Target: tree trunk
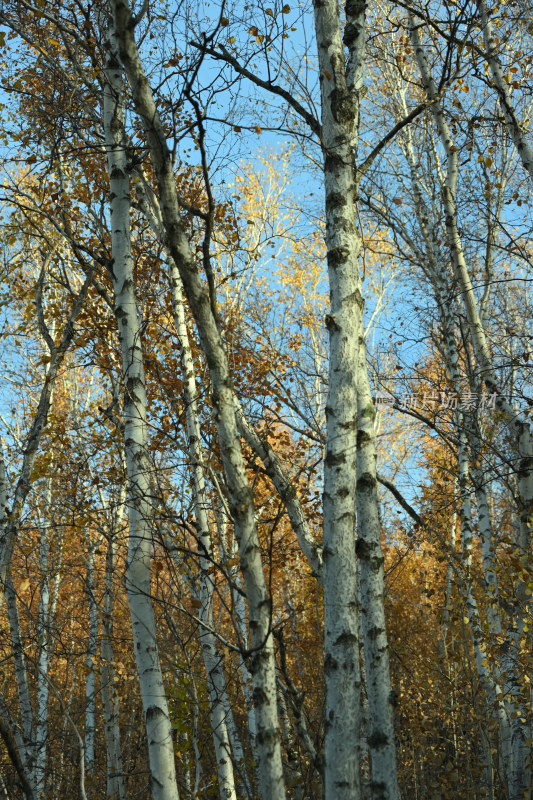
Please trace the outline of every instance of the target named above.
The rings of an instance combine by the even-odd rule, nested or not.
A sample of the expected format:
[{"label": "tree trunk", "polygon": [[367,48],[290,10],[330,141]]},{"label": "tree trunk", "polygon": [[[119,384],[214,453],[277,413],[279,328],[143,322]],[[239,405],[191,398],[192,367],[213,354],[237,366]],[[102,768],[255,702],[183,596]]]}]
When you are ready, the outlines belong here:
[{"label": "tree trunk", "polygon": [[385,616],[384,560],[381,545],[381,526],[376,471],[376,454],[374,430],[375,411],[369,383],[364,339],[361,335],[358,381],[357,489],[357,522],[358,536],[356,548],[359,562],[361,609],[361,624],[364,640],[364,656],[370,727],[368,742],[371,756],[372,774],[372,790],[374,800],[399,800],[393,714],[394,706],[390,675],[389,655]]},{"label": "tree trunk", "polygon": [[116,539],[121,528],[124,504],[126,499],[123,489],[118,504],[115,524],[111,527],[107,549],[105,571],[101,650],[101,676],[100,681],[107,761],[107,800],[126,800],[126,788],[122,757],[119,720],[119,703],[114,684],[115,679],[113,643],[114,587],[115,555]]},{"label": "tree trunk", "polygon": [[141,119],[150,148],[159,190],[162,219],[170,253],[178,269],[185,292],[197,325],[201,345],[207,359],[213,390],[212,398],[222,459],[229,491],[229,501],[239,547],[240,561],[249,605],[251,642],[253,653],[251,661],[257,734],[259,791],[263,800],[283,800],[285,796],[276,701],[275,661],[271,628],[270,600],[263,572],[252,493],[248,481],[236,421],[229,366],[209,297],[199,276],[180,216],[175,177],[165,134],[133,35],[133,21],[127,0],[113,0],[120,53],[132,91],[135,108]]},{"label": "tree trunk", "polygon": [[96,720],[95,663],[97,648],[98,626],[98,608],[95,593],[95,551],[98,543],[90,540],[89,530],[85,528],[85,539],[87,543],[86,590],[89,613],[89,626],[87,652],[85,689],[85,764],[86,776],[92,780],[95,766],[95,730]]},{"label": "tree trunk", "polygon": [[155,800],[178,800],[172,733],[159,656],[151,591],[152,514],[150,476],[151,471],[147,448],[146,411],[146,395],[141,336],[135,292],[130,237],[130,193],[124,129],[124,108],[122,94],[122,69],[114,55],[115,40],[112,33],[108,46],[104,100],[104,125],[110,189],[111,231],[113,262],[112,272],[115,301],[115,312],[121,349],[124,384],[124,442],[128,479],[128,501],[129,535],[126,587],[132,621],[134,648],[145,720],[152,789]]},{"label": "tree trunk", "polygon": [[198,416],[194,364],[188,336],[180,278],[172,258],[169,265],[173,317],[179,344],[183,378],[183,395],[186,412],[186,426],[192,477],[193,497],[198,539],[200,579],[200,640],[210,702],[210,716],[217,763],[219,791],[222,800],[236,800],[236,795],[230,744],[223,701],[226,687],[222,656],[219,650],[213,629],[213,612],[214,586],[212,565],[213,557],[207,510],[207,501],[199,421]]}]

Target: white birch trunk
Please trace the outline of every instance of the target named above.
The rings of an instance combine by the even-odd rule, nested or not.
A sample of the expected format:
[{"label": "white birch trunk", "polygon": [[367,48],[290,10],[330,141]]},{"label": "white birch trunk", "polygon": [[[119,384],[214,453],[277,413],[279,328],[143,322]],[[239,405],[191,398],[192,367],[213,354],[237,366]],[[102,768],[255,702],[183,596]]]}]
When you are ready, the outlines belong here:
[{"label": "white birch trunk", "polygon": [[525,127],[518,120],[508,84],[498,56],[498,47],[494,35],[490,13],[485,0],[477,0],[477,4],[480,14],[485,50],[484,55],[490,68],[507,128],[524,167],[533,181],[533,147],[529,144],[524,131]]},{"label": "white birch trunk", "polygon": [[532,527],[531,510],[533,506],[533,442],[529,423],[518,415],[508,401],[499,394],[499,382],[493,366],[492,359],[479,313],[459,234],[455,196],[458,173],[458,154],[440,102],[436,99],[437,93],[417,27],[410,14],[410,33],[423,85],[428,98],[436,100],[430,107],[447,159],[447,169],[443,195],[446,219],[446,229],[455,273],[467,316],[478,372],[474,379],[485,384],[490,392],[497,393],[496,404],[504,415],[520,458],[517,471],[520,495],[520,514],[521,536],[520,547],[523,554],[528,553],[531,540]]},{"label": "white birch trunk", "polygon": [[288,478],[280,460],[274,450],[266,439],[261,438],[246,418],[243,409],[236,398],[236,413],[239,430],[243,438],[247,443],[261,459],[266,471],[285,506],[293,529],[297,537],[300,546],[315,576],[321,583],[322,579],[322,555],[321,548],[312,535],[306,518],[295,489]]},{"label": "white birch trunk", "polygon": [[[265,447],[244,416],[238,400],[234,398],[238,425],[242,436],[266,463],[265,467],[271,477],[279,483],[287,504],[290,518],[302,547],[308,556],[311,566],[319,572],[321,568],[321,552],[312,538],[299,501],[286,476],[279,460],[270,447]],[[222,560],[230,576],[230,588],[235,625],[241,649],[248,650],[248,638],[246,605],[242,592],[242,584],[238,566],[228,564],[237,555],[238,549],[232,536],[232,548],[229,553],[226,546],[227,529],[226,515],[222,502],[218,502],[216,514],[216,524]],[[188,392],[189,398],[195,398],[194,365],[192,359],[184,314],[184,305],[181,280],[175,264],[170,255],[169,262],[169,279],[172,291],[175,328],[180,332],[180,348],[187,350],[185,360],[188,365],[184,372],[190,371],[191,380]],[[160,206],[142,170],[137,170],[136,192],[140,208],[163,247],[165,238]],[[223,694],[226,712],[226,723],[231,746],[245,795],[252,796],[243,751],[228,703],[227,694],[225,690]],[[239,661],[248,720],[248,730],[251,747],[255,754],[256,725],[251,674],[241,652]],[[195,422],[191,428],[193,441],[200,441]],[[200,452],[192,458],[193,463],[201,456]],[[185,401],[185,407],[189,409],[190,399]],[[190,418],[197,417],[197,410]]]},{"label": "white birch trunk", "polygon": [[[358,341],[363,328],[362,318],[363,304],[359,273],[360,240],[357,232],[355,184],[353,167],[354,149],[357,145],[358,97],[347,77],[338,6],[334,0],[313,3],[320,72],[325,185],[326,239],[330,296],[330,310],[326,320],[330,340],[329,379],[326,407],[326,449],[324,467],[323,524],[324,642],[325,653],[326,709],[324,787],[326,800],[357,800],[360,796],[360,680],[357,595],[357,573],[355,553],[355,524]],[[352,41],[359,41],[361,58],[357,68],[360,72],[364,47],[364,6],[359,4],[356,19],[350,19]]]},{"label": "white birch trunk", "polygon": [[34,733],[34,718],[27,675],[26,662],[22,641],[17,598],[11,576],[8,576],[6,588],[6,606],[8,617],[14,661],[22,731],[22,747],[18,749],[28,782],[31,786],[35,795],[34,774],[34,743],[33,739]]},{"label": "white birch trunk", "polygon": [[[18,609],[17,597],[11,576],[7,575],[5,588],[6,604],[14,661],[22,730],[18,743],[18,747],[21,764],[30,792],[25,792],[26,799],[35,794],[34,769],[34,718],[30,694]],[[8,511],[6,472],[3,453],[3,443],[0,439],[0,526],[3,530]]]},{"label": "white birch trunk", "polygon": [[[498,394],[499,384],[481,320],[463,250],[457,222],[456,191],[458,172],[458,154],[441,105],[437,98],[437,93],[418,30],[410,13],[410,33],[423,86],[428,98],[435,101],[430,107],[447,159],[447,170],[443,193],[447,234],[456,278],[465,308],[478,372],[474,377],[475,382],[484,383],[490,392],[496,393],[496,404],[504,416],[519,457],[517,472],[520,507],[520,533],[518,548],[523,558],[529,558],[532,528],[531,510],[533,506],[533,441],[528,421],[520,417],[506,399]],[[510,793],[512,800],[516,800],[530,790],[531,775],[529,747],[527,743],[528,731],[527,717],[518,714],[511,719],[513,745],[512,774]],[[524,597],[525,588],[519,578],[516,587],[516,608],[517,618],[511,643],[517,653],[525,622],[519,606]],[[510,693],[517,703],[522,694],[519,679],[514,672],[508,673],[507,680],[512,682]],[[467,591],[467,600],[473,604],[473,595]]]},{"label": "white birch trunk", "polygon": [[[365,48],[365,3],[355,2],[346,5],[346,24],[343,38],[337,3],[316,1],[314,7],[321,85],[322,113],[322,137],[325,177],[326,239],[331,309],[326,321],[330,336],[329,382],[326,409],[326,452],[324,472],[324,576],[326,704],[325,798],[359,798],[360,677],[359,672],[356,571],[353,554],[354,500],[357,496],[359,566],[368,692],[372,732],[368,742],[372,753],[372,788],[375,798],[398,798],[393,716],[384,609],[383,564],[381,549],[373,424],[374,413],[364,352],[363,304],[358,261],[361,247],[356,220],[356,189],[354,163],[358,137],[359,107]],[[349,50],[346,66],[343,42]]]},{"label": "white birch trunk", "polygon": [[104,125],[109,175],[115,312],[122,355],[122,365],[125,388],[124,407],[124,441],[128,478],[129,541],[126,586],[132,621],[134,647],[145,719],[152,791],[155,800],[178,800],[172,733],[157,644],[155,619],[152,601],[150,567],[152,542],[151,538],[150,465],[147,452],[146,397],[140,326],[136,302],[130,239],[130,194],[124,130],[124,109],[122,95],[122,70],[113,53],[114,43],[112,34],[109,46],[104,93]]},{"label": "white birch trunk", "polygon": [[222,503],[218,503],[216,518],[217,530],[222,560],[227,566],[232,585],[230,586],[233,614],[233,621],[237,634],[240,647],[239,664],[248,720],[248,730],[252,749],[255,756],[255,743],[257,731],[253,701],[253,695],[252,678],[242,651],[248,649],[249,645],[248,640],[247,617],[246,603],[242,593],[242,583],[240,574],[237,566],[229,566],[229,562],[234,558],[237,552],[237,546],[232,537],[228,551],[227,540],[227,526],[226,515]]},{"label": "white birch trunk", "polygon": [[442,622],[441,635],[439,646],[439,660],[444,663],[447,658],[447,639],[448,629],[452,605],[453,578],[454,570],[453,562],[456,552],[456,532],[457,516],[455,507],[452,512],[452,516],[450,528],[450,554],[448,562],[445,599]]},{"label": "white birch trunk", "polygon": [[222,695],[222,701],[224,708],[226,724],[229,739],[234,757],[235,766],[234,770],[241,785],[241,792],[243,800],[252,800],[252,791],[248,775],[244,751],[226,689],[225,689]]},{"label": "white birch trunk", "polygon": [[[201,620],[206,626],[199,631],[211,702],[210,712],[218,769],[219,786],[223,797],[232,797],[235,791],[233,770],[230,755],[232,749],[243,780],[245,793],[249,795],[249,787],[242,748],[233,722],[233,737],[229,733],[228,714],[233,719],[228,703],[223,665],[215,635],[212,632],[212,605],[214,593],[214,583],[210,576],[213,554],[209,529],[205,480],[196,394],[196,378],[186,321],[184,300],[180,275],[171,256],[168,267],[171,292],[173,319],[178,339],[184,384],[184,406],[186,410],[186,426],[189,454],[193,479],[193,499],[198,530],[200,550]],[[162,245],[165,240],[159,204],[153,193],[149,193],[145,175],[141,172],[135,184],[140,207]],[[220,708],[221,701],[224,711]]]},{"label": "white birch trunk", "polygon": [[49,669],[53,612],[51,605],[50,587],[52,579],[50,560],[50,550],[51,530],[49,521],[52,513],[52,480],[48,478],[46,484],[43,513],[40,522],[39,567],[41,576],[37,626],[38,651],[37,660],[38,673],[37,678],[37,706],[35,720],[35,761],[34,768],[35,790],[37,795],[45,800],[46,796],[46,782],[48,737]]},{"label": "white birch trunk", "polygon": [[480,467],[475,465],[478,461],[477,454],[477,447],[471,446],[473,457],[472,477],[477,501],[477,513],[484,580],[488,597],[487,617],[491,633],[495,636],[500,636],[502,632],[502,625],[497,606],[497,601],[499,597],[498,579],[494,561],[495,551],[495,543],[488,497],[485,485],[485,477]]},{"label": "white birch trunk", "polygon": [[151,152],[160,195],[161,210],[169,251],[176,265],[198,328],[201,345],[207,359],[213,390],[212,398],[219,443],[230,496],[229,501],[238,541],[241,566],[249,605],[251,642],[253,650],[251,665],[254,688],[254,703],[256,715],[259,790],[263,800],[282,800],[285,796],[276,701],[276,674],[270,615],[270,600],[264,576],[254,514],[253,498],[248,481],[236,422],[229,366],[208,295],[199,276],[180,216],[175,177],[165,134],[133,35],[131,12],[127,0],[113,0],[112,7],[114,12],[121,58],[127,72],[136,110],[141,119]]},{"label": "white birch trunk", "polygon": [[357,486],[357,527],[358,531],[357,548],[361,606],[361,624],[364,640],[364,655],[370,728],[368,742],[371,755],[372,777],[372,789],[374,800],[399,800],[394,729],[393,704],[384,603],[385,591],[379,501],[377,492],[376,457],[374,430],[375,409],[368,379],[365,342],[361,335],[358,386]]},{"label": "white birch trunk", "polygon": [[219,651],[216,638],[213,632],[213,616],[214,582],[212,576],[213,557],[207,510],[207,502],[199,421],[198,416],[194,364],[186,324],[185,311],[180,278],[174,262],[170,258],[169,269],[174,323],[179,343],[184,385],[183,390],[189,455],[193,480],[193,498],[198,537],[200,580],[200,620],[206,627],[200,626],[200,639],[210,701],[210,716],[217,763],[219,790],[222,800],[236,800],[236,795],[230,744],[228,735],[223,697],[226,690],[222,656]]},{"label": "white birch trunk", "polygon": [[119,720],[119,703],[114,684],[115,680],[113,644],[114,582],[116,538],[121,527],[124,504],[126,499],[124,492],[119,501],[116,523],[110,533],[107,551],[104,584],[104,593],[101,652],[101,675],[100,686],[106,746],[107,764],[107,800],[126,800],[126,788],[123,768]]},{"label": "white birch trunk", "polygon": [[95,551],[98,543],[90,541],[89,529],[85,529],[85,538],[87,543],[86,590],[89,612],[89,625],[86,668],[85,693],[85,765],[86,777],[92,779],[95,765],[95,726],[96,704],[95,681],[95,661],[97,648],[98,626],[98,609],[95,594],[95,582],[94,578],[95,564]]},{"label": "white birch trunk", "polygon": [[[41,294],[42,284],[38,283],[37,303],[40,331],[47,344],[50,357],[36,410],[23,449],[23,459],[19,477],[14,488],[11,506],[9,510],[5,472],[0,478],[0,494],[3,504],[0,520],[0,609],[4,601],[6,583],[17,536],[20,519],[27,497],[32,485],[32,473],[43,432],[46,427],[52,403],[53,391],[59,370],[74,334],[74,323],[84,304],[92,279],[89,273],[74,303],[66,323],[60,344],[56,345],[47,328],[42,313]],[[53,250],[46,258],[42,268],[43,277],[54,252]],[[4,464],[2,451],[1,459]]]},{"label": "white birch trunk", "polygon": [[[507,710],[503,698],[502,688],[489,668],[487,656],[483,641],[483,635],[477,602],[473,590],[471,574],[472,550],[472,524],[470,494],[463,491],[461,508],[462,552],[461,556],[462,566],[460,577],[474,652],[478,676],[487,694],[489,702],[498,723],[506,782],[509,789],[512,783],[513,763],[511,744],[512,740],[512,731]],[[461,447],[459,451],[459,487],[467,487],[469,482],[469,467],[465,447]],[[518,800],[517,796],[510,793],[511,800]]]},{"label": "white birch trunk", "polygon": [[296,743],[292,728],[292,724],[290,719],[282,685],[278,681],[278,711],[280,720],[282,735],[282,739],[286,756],[286,768],[288,776],[288,785],[292,787],[294,800],[303,800],[304,782],[296,749]]}]

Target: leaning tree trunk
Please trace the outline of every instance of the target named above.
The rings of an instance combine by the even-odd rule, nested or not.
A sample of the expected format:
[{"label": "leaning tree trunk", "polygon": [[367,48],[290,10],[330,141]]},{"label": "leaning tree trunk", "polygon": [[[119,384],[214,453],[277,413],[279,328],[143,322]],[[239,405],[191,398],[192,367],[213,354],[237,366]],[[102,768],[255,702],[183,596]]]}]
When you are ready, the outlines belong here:
[{"label": "leaning tree trunk", "polygon": [[122,91],[122,69],[114,54],[114,37],[111,35],[108,47],[104,96],[104,123],[110,188],[111,230],[113,261],[112,273],[115,298],[115,312],[121,349],[124,384],[124,442],[128,479],[129,542],[126,586],[132,621],[134,647],[145,720],[152,789],[155,800],[178,800],[172,733],[157,644],[155,619],[151,593],[150,557],[152,545],[151,527],[152,515],[150,483],[151,469],[147,451],[146,396],[140,327],[136,302],[130,236],[130,193],[124,130],[124,109]]},{"label": "leaning tree trunk", "polygon": [[477,5],[479,12],[485,48],[484,56],[490,68],[494,84],[505,121],[507,132],[511,137],[524,167],[533,181],[533,147],[528,141],[525,132],[529,126],[519,121],[511,95],[511,90],[507,81],[498,53],[498,45],[494,33],[490,13],[485,0],[477,0]]},{"label": "leaning tree trunk", "polygon": [[[168,261],[168,276],[170,284],[173,320],[178,340],[183,377],[183,396],[186,413],[186,426],[188,446],[192,475],[193,500],[198,533],[201,607],[200,616],[201,625],[200,638],[210,697],[210,713],[217,763],[219,787],[222,798],[235,796],[234,772],[231,757],[232,750],[242,780],[244,793],[248,797],[250,793],[242,749],[235,726],[230,732],[230,725],[234,721],[228,705],[227,690],[222,658],[213,629],[213,613],[214,584],[212,576],[213,555],[209,527],[204,469],[205,455],[202,448],[198,412],[195,370],[187,327],[182,285],[178,270],[170,254]],[[143,170],[137,168],[136,192],[139,206],[160,243],[164,246],[165,238],[159,203],[149,185]],[[250,736],[254,742],[255,728],[252,720],[250,727]],[[172,406],[175,406],[175,396],[169,393]]]},{"label": "leaning tree trunk", "polygon": [[134,23],[127,0],[113,0],[112,6],[114,11],[121,58],[127,72],[136,111],[141,119],[150,149],[159,191],[162,217],[169,251],[176,265],[199,332],[201,346],[207,359],[213,391],[212,398],[221,456],[229,491],[229,501],[239,547],[239,554],[249,608],[249,618],[252,655],[251,666],[257,727],[256,750],[258,757],[259,792],[263,800],[283,800],[285,796],[276,697],[276,670],[271,623],[271,603],[264,575],[255,518],[253,497],[248,480],[236,420],[228,361],[209,297],[202,283],[180,216],[175,176],[165,133],[133,35]]}]

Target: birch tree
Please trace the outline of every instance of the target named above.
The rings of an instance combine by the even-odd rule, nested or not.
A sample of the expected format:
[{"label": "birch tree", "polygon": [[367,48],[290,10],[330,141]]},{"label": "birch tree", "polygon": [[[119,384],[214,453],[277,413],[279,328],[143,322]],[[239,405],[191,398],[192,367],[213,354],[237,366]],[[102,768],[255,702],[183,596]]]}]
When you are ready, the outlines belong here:
[{"label": "birch tree", "polygon": [[145,383],[141,334],[136,300],[131,253],[130,208],[130,194],[124,130],[124,107],[122,97],[122,72],[115,53],[117,44],[112,27],[109,39],[103,110],[111,197],[111,235],[113,258],[112,276],[115,295],[115,312],[122,352],[125,393],[124,406],[124,441],[128,478],[129,543],[127,577],[127,588],[132,620],[135,653],[143,703],[150,761],[152,791],[155,798],[178,799],[171,728],[160,665],[150,583],[150,568],[152,513],[150,495],[150,468],[147,451]]},{"label": "birch tree", "polygon": [[[94,401],[78,413],[79,439],[66,456],[68,479],[51,473],[37,457],[27,469],[37,502],[18,514],[5,611],[11,637],[0,642],[8,676],[0,703],[5,792],[35,794],[35,781],[60,800],[73,784],[121,800],[149,773],[156,798],[205,795],[310,798],[338,798],[418,796],[518,797],[529,789],[530,439],[528,418],[529,270],[527,165],[523,165],[518,93],[505,71],[519,46],[505,51],[497,11],[479,4],[445,9],[436,20],[412,4],[406,24],[398,8],[315,2],[312,16],[283,4],[223,9],[208,22],[191,6],[157,14],[147,3],[136,14],[125,1],[66,9],[21,2],[1,9],[25,67],[4,79],[20,102],[21,158],[35,173],[31,187],[8,195],[26,221],[36,263],[58,238],[62,243],[31,290],[38,302],[25,319],[36,320],[54,371],[46,330],[56,348],[64,326],[64,297],[72,304],[81,269],[93,282],[60,369],[96,372]],[[238,156],[268,128],[292,135],[299,146],[281,156],[298,178],[282,197],[246,186]],[[53,540],[41,535],[40,552],[28,551],[27,531],[62,529],[72,549],[54,609]],[[44,445],[57,456],[69,423],[54,412],[51,395]],[[8,445],[4,505],[26,455]],[[391,262],[399,265],[387,309],[370,287],[386,284]],[[32,628],[49,629],[54,616],[59,624],[38,651],[27,639]],[[291,57],[312,29],[317,51],[306,49],[307,67]],[[52,526],[43,514],[46,480],[54,481]],[[26,605],[25,563],[42,587]],[[47,275],[53,273],[64,293],[48,306]],[[384,412],[372,397],[381,386],[390,390],[393,406]],[[425,408],[406,401],[404,388],[424,394]],[[271,221],[281,204],[292,207],[282,226]],[[488,394],[499,394],[494,409],[475,407]],[[123,592],[124,528],[130,541]],[[122,610],[128,599],[135,648]],[[36,739],[47,760],[32,765]],[[101,538],[108,545],[105,558],[92,545]],[[498,92],[499,68],[508,91]],[[509,140],[493,144],[503,129]]]}]

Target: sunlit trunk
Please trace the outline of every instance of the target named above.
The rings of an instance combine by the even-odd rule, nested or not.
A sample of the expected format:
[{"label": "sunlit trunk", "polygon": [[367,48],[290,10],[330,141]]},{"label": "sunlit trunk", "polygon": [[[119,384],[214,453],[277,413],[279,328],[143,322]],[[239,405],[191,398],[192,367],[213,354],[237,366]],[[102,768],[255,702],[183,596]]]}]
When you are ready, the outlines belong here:
[{"label": "sunlit trunk", "polygon": [[375,411],[369,383],[364,339],[361,335],[358,380],[357,490],[357,550],[361,605],[360,610],[364,644],[364,655],[369,721],[369,735],[367,741],[371,756],[372,774],[372,789],[374,798],[398,798],[397,772],[393,714],[394,702],[390,678],[389,654],[385,616],[384,560],[381,547],[381,528],[376,471],[376,454],[374,430]]},{"label": "sunlit trunk", "polygon": [[114,582],[117,539],[122,528],[126,498],[125,486],[121,486],[118,495],[115,514],[111,515],[111,524],[108,536],[104,582],[104,590],[102,622],[100,688],[106,747],[107,777],[107,800],[126,800],[126,787],[121,746],[121,737],[119,723],[119,701],[115,687],[115,679],[113,637],[115,598]]},{"label": "sunlit trunk", "polygon": [[354,554],[355,502],[357,496],[359,565],[361,580],[362,625],[365,644],[365,662],[372,731],[368,742],[372,755],[372,787],[375,798],[393,800],[398,796],[388,657],[384,612],[383,579],[373,425],[374,414],[364,353],[363,303],[359,266],[361,246],[356,215],[356,189],[354,165],[357,151],[360,95],[363,83],[365,44],[365,3],[347,3],[344,35],[336,2],[315,0],[314,12],[321,85],[322,144],[324,160],[326,235],[330,305],[326,321],[330,339],[328,394],[326,405],[326,448],[324,470],[324,527],[323,550],[326,702],[325,777],[325,798],[360,798],[360,689],[356,563]]},{"label": "sunlit trunk", "polygon": [[223,701],[226,687],[222,655],[213,632],[213,602],[214,598],[213,555],[207,509],[207,498],[204,471],[204,454],[202,450],[197,404],[195,371],[186,323],[185,311],[180,278],[174,262],[170,260],[169,268],[174,322],[179,344],[184,387],[183,396],[186,413],[186,426],[192,477],[193,495],[198,541],[200,578],[200,628],[199,633],[210,701],[210,716],[217,763],[219,791],[222,800],[236,800],[236,796],[231,749],[226,722],[226,713]]},{"label": "sunlit trunk", "polygon": [[152,512],[150,479],[151,467],[147,451],[146,396],[141,334],[136,300],[131,251],[130,208],[130,192],[124,130],[124,109],[122,93],[122,69],[114,55],[114,36],[112,32],[107,49],[106,83],[104,91],[104,123],[110,191],[111,235],[113,258],[112,276],[115,299],[115,313],[121,350],[124,385],[124,442],[128,480],[128,498],[129,536],[126,586],[132,622],[134,648],[145,720],[152,789],[154,800],[178,800],[172,733],[159,656],[151,588]]},{"label": "sunlit trunk", "polygon": [[210,298],[203,285],[181,220],[173,165],[164,131],[133,35],[132,19],[128,3],[123,0],[113,0],[112,7],[114,11],[121,58],[131,87],[134,105],[141,120],[149,144],[160,197],[162,219],[169,251],[179,271],[184,291],[197,325],[201,346],[205,354],[211,379],[213,408],[222,460],[229,492],[229,505],[234,522],[249,611],[250,636],[252,648],[251,671],[254,688],[254,702],[257,727],[256,750],[258,757],[259,792],[263,800],[282,800],[285,796],[276,700],[276,672],[270,614],[270,599],[264,575],[256,526],[252,492],[249,485],[236,422],[229,366]]}]

